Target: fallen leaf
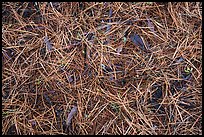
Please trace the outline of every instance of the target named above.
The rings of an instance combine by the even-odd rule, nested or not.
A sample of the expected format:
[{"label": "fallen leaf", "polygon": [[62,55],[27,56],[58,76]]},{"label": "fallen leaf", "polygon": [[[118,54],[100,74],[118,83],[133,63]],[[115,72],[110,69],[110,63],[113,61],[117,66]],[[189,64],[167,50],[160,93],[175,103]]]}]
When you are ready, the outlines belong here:
[{"label": "fallen leaf", "polygon": [[135,46],[139,46],[142,50],[146,51],[145,45],[144,45],[143,41],[139,35],[135,34],[131,34],[130,37],[131,42],[132,41]]},{"label": "fallen leaf", "polygon": [[52,106],[54,105],[52,103],[51,100],[47,94],[43,94],[44,97],[48,103]]},{"label": "fallen leaf", "polygon": [[181,57],[175,62],[178,63],[185,61],[186,60],[182,57]]},{"label": "fallen leaf", "polygon": [[71,121],[73,117],[77,111],[77,106],[74,106],[71,110],[71,111],[68,115],[68,117],[66,121],[66,125],[69,126],[70,126],[71,122]]},{"label": "fallen leaf", "polygon": [[121,46],[123,45],[119,46],[116,50],[117,54],[118,53],[122,52],[123,46]]},{"label": "fallen leaf", "polygon": [[147,18],[148,24],[148,26],[152,33],[155,34],[156,33],[154,29],[154,25],[153,24],[149,18]]},{"label": "fallen leaf", "polygon": [[44,41],[47,47],[48,51],[52,50],[52,46],[50,42],[49,41],[48,37],[46,35]]}]

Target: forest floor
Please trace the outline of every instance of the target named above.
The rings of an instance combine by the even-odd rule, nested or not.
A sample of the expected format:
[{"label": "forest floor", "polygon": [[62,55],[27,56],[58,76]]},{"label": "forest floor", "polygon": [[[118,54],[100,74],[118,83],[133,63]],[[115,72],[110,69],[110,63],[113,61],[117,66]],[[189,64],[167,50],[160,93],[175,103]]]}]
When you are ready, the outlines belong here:
[{"label": "forest floor", "polygon": [[176,2],[170,3],[144,2],[33,2],[2,2],[2,134],[21,134],[25,135],[54,134],[100,134],[161,135],[196,134],[202,134],[202,37],[202,2]]}]

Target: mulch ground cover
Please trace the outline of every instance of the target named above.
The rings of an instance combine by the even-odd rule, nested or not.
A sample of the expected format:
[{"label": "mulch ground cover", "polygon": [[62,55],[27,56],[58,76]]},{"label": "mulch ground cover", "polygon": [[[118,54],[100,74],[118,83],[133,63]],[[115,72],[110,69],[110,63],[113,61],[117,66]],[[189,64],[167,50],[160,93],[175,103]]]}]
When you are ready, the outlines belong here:
[{"label": "mulch ground cover", "polygon": [[122,134],[139,135],[171,135],[202,134],[202,47],[202,2],[115,2],[2,2],[2,134],[41,135],[61,134],[66,135],[100,134],[104,135],[111,134],[118,135]]}]

